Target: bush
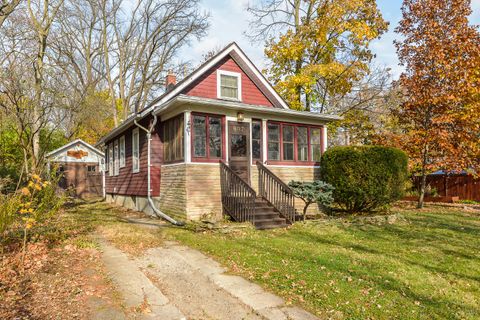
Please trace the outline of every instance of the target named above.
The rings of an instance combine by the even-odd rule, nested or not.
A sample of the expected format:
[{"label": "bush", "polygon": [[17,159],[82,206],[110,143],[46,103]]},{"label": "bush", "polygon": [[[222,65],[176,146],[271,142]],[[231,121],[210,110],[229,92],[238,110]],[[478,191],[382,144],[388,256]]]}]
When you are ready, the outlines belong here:
[{"label": "bush", "polygon": [[303,182],[291,180],[288,185],[292,190],[295,197],[299,198],[304,201],[305,205],[303,211],[303,220],[305,221],[306,217],[306,213],[309,206],[314,203],[317,203],[323,206],[330,206],[333,200],[332,196],[332,192],[334,188],[331,185],[319,180],[311,182]]},{"label": "bush", "polygon": [[380,146],[348,146],[344,147],[334,147],[327,150],[322,157],[320,172],[323,180],[335,188],[333,193],[334,201],[341,209],[352,212],[372,211],[385,206],[403,197],[407,178],[407,171],[408,159],[405,153],[398,149]]},{"label": "bush", "polygon": [[8,195],[4,195],[0,194],[0,238],[3,238],[4,234],[11,226],[15,221],[18,215],[18,211],[20,207],[21,203],[20,196],[12,194]]},{"label": "bush", "polygon": [[32,177],[26,186],[22,188],[19,192],[6,195],[0,195],[0,239],[5,240],[8,233],[14,237],[19,231],[23,231],[23,245],[24,247],[27,236],[27,231],[36,226],[41,226],[49,221],[59,210],[64,202],[64,197],[59,197],[56,193],[56,183],[52,183],[48,181],[43,181],[38,175],[32,175]]}]

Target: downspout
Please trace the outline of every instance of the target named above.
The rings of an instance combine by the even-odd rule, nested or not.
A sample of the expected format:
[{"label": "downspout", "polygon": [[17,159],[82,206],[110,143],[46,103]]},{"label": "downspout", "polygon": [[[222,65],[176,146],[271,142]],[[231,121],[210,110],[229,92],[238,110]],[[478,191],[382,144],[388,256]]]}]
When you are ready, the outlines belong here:
[{"label": "downspout", "polygon": [[154,120],[149,129],[147,129],[138,123],[136,118],[134,121],[135,125],[146,132],[147,142],[147,194],[148,202],[153,211],[157,217],[162,218],[173,224],[177,226],[182,226],[186,223],[176,220],[164,213],[156,207],[151,196],[151,133],[156,124],[157,120],[157,116],[153,113]]}]

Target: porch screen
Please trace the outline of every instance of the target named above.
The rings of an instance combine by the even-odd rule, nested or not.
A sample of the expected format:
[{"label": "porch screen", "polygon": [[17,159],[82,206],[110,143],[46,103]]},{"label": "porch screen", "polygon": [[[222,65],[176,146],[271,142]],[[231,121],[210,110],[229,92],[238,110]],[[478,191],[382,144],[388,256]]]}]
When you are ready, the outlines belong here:
[{"label": "porch screen", "polygon": [[253,120],[255,121],[252,121],[252,156],[253,160],[262,160],[262,122],[257,120]]},{"label": "porch screen", "polygon": [[280,126],[277,124],[268,124],[268,159],[271,160],[280,160]]},{"label": "porch screen", "polygon": [[297,127],[297,149],[298,161],[308,161],[308,129],[305,127]]},{"label": "porch screen", "polygon": [[193,129],[192,136],[193,153],[192,158],[198,160],[202,159],[206,160],[223,158],[223,128],[222,117],[210,115],[202,115],[196,114],[192,116]]},{"label": "porch screen", "polygon": [[273,161],[297,164],[307,164],[311,165],[319,162],[322,155],[321,145],[322,137],[321,127],[287,123],[283,123],[269,122],[267,127],[268,145],[268,160]]},{"label": "porch screen", "polygon": [[183,114],[175,118],[168,120],[164,123],[163,129],[164,133],[164,162],[184,161],[184,121]]}]

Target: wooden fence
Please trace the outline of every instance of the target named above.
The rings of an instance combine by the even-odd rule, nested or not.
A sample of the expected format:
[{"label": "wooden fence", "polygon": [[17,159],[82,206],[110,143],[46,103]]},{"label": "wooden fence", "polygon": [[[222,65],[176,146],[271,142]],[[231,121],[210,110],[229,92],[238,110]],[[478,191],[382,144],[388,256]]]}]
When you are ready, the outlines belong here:
[{"label": "wooden fence", "polygon": [[[431,175],[427,176],[427,186],[429,185],[437,191],[439,196],[457,197],[461,200],[471,200],[480,201],[480,178],[475,178],[471,175],[452,174],[450,175]],[[420,187],[420,177],[415,177],[414,181],[416,186]]]}]

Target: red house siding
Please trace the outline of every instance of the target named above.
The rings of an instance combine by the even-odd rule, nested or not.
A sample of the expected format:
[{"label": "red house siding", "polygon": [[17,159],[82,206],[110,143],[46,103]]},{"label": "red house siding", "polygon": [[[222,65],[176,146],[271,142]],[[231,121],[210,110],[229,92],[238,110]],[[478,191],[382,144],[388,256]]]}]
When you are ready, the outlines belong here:
[{"label": "red house siding", "polygon": [[[116,139],[119,139],[123,134],[125,137],[125,166],[119,169],[119,175],[115,176],[111,176],[106,171],[105,183],[106,193],[111,194],[128,195],[147,196],[147,144],[145,131],[139,128],[140,171],[137,173],[132,173],[132,131],[137,127],[133,124],[131,127],[106,143],[107,146]],[[163,159],[163,145],[160,139],[159,132],[161,132],[161,124],[159,121],[152,133],[151,150],[151,180],[152,196],[159,196],[160,192],[160,186],[161,166]],[[148,127],[151,117],[140,121],[141,125]]]},{"label": "red house siding", "polygon": [[242,102],[248,104],[259,105],[264,106],[273,107],[272,103],[254,83],[251,79],[230,56],[227,56],[206,72],[198,79],[185,89],[182,93],[188,95],[214,99],[217,99],[217,74],[216,72],[218,69],[226,71],[236,72],[241,74],[242,84]]}]

